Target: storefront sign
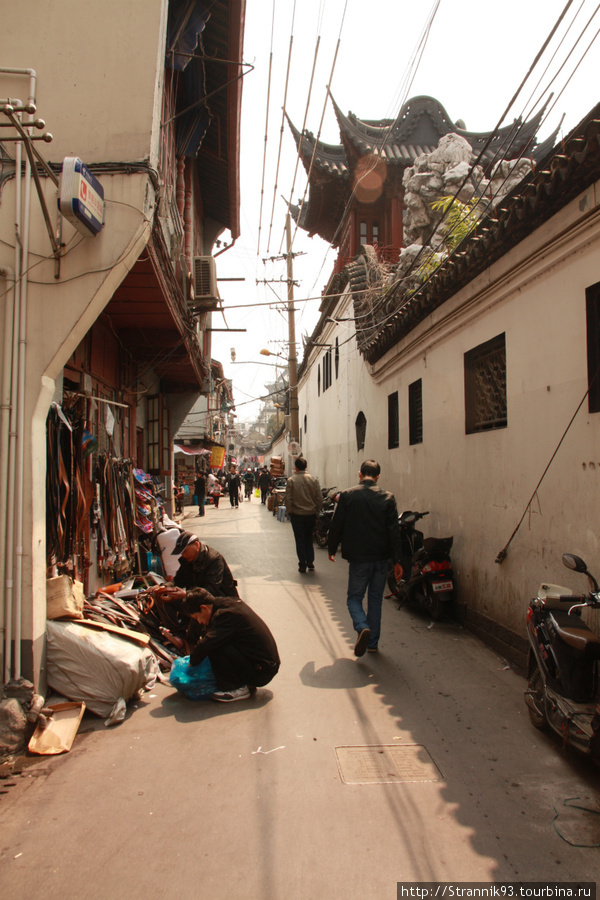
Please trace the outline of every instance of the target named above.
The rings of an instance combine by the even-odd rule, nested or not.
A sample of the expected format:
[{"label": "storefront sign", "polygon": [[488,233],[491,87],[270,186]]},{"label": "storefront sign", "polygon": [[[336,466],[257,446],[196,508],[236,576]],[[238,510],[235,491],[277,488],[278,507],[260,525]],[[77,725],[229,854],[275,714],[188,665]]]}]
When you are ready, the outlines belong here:
[{"label": "storefront sign", "polygon": [[58,205],[62,214],[78,231],[86,236],[98,234],[104,224],[104,193],[102,185],[91,173],[78,157],[66,157],[63,162]]},{"label": "storefront sign", "polygon": [[222,469],[225,455],[225,447],[213,447],[211,451],[210,466],[212,468]]}]

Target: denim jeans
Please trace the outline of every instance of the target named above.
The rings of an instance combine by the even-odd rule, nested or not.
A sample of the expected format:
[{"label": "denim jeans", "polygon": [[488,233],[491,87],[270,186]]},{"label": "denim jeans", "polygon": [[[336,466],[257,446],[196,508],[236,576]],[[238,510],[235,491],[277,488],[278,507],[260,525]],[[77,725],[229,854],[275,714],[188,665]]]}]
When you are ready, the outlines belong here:
[{"label": "denim jeans", "polygon": [[[371,633],[368,647],[376,647],[380,636],[381,616],[383,595],[386,584],[388,565],[387,559],[373,562],[350,562],[348,584],[347,605],[355,630],[360,633],[364,628],[369,628]],[[367,591],[367,610],[366,615],[363,606],[363,599]]]},{"label": "denim jeans", "polygon": [[294,535],[299,566],[304,567],[314,564],[314,556],[313,533],[316,519],[316,515],[306,515],[290,514],[290,519]]}]

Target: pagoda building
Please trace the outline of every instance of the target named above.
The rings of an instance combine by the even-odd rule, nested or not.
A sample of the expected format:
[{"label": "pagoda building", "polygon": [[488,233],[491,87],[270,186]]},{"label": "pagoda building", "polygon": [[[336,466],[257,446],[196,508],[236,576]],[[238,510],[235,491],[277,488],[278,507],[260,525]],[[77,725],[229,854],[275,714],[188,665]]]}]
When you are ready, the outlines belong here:
[{"label": "pagoda building", "polygon": [[524,158],[539,162],[554,145],[556,131],[543,143],[537,144],[536,134],[543,117],[544,109],[524,123],[520,118],[495,132],[471,132],[462,120],[452,121],[443,106],[433,97],[418,96],[405,103],[396,119],[362,120],[353,114],[344,115],[332,98],[341,138],[341,145],[331,145],[316,139],[310,131],[301,132],[287,119],[309,179],[308,197],[301,206],[289,206],[296,223],[312,237],[316,234],[339,250],[335,268],[337,274],[353,259],[362,245],[373,245],[383,263],[396,264],[403,245],[404,171],[415,164],[418,157],[433,152],[444,135],[455,133],[466,139],[473,149],[472,163],[480,165],[487,176],[498,160]]}]

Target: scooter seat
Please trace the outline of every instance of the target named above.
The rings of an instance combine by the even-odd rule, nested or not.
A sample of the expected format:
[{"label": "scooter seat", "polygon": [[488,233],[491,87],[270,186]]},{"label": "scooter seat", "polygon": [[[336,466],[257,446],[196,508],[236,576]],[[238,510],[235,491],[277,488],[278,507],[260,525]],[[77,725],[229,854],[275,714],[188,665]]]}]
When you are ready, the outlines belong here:
[{"label": "scooter seat", "polygon": [[600,659],[600,640],[577,615],[569,615],[568,610],[552,610],[550,617],[558,637],[579,656],[589,659]]},{"label": "scooter seat", "polygon": [[424,539],[423,546],[423,550],[429,553],[442,553],[449,554],[453,544],[453,537],[443,538],[428,537]]}]

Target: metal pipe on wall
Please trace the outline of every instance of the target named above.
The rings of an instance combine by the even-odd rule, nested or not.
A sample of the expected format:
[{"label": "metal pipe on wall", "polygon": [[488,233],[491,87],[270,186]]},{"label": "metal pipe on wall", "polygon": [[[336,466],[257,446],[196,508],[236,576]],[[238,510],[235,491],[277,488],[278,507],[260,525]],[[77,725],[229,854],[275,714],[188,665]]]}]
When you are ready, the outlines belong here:
[{"label": "metal pipe on wall", "polygon": [[[25,188],[22,205],[21,178],[21,144],[17,141],[18,161],[16,176],[16,205],[15,302],[13,319],[10,417],[7,462],[6,495],[6,539],[4,564],[6,585],[5,604],[5,680],[9,680],[11,674],[18,679],[21,674],[22,600],[23,515],[24,493],[24,470],[25,448],[24,437],[26,321],[31,182],[32,175],[30,162],[27,157],[25,171]],[[0,67],[0,74],[25,75],[29,80],[29,94],[27,110],[31,124],[35,112],[36,85],[37,75],[34,69]],[[14,619],[14,648],[11,661],[10,646]]]}]

